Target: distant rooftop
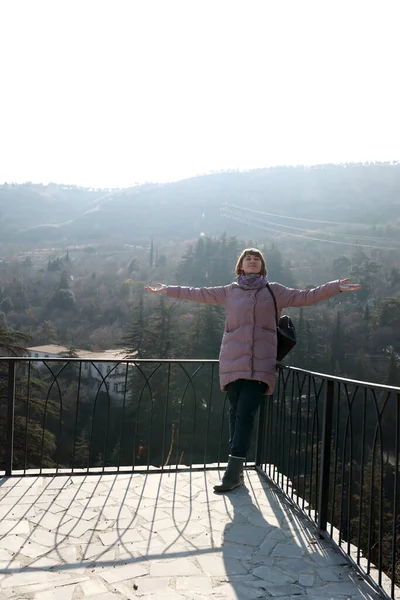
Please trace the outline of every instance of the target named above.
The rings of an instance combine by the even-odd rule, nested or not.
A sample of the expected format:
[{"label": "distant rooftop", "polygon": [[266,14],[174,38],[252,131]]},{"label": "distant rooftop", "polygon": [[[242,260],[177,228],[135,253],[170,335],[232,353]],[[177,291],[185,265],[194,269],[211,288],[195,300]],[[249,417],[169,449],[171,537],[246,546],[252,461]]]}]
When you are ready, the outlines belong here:
[{"label": "distant rooftop", "polygon": [[[95,352],[86,350],[73,349],[77,356],[79,358],[92,360],[98,358],[104,359],[108,358],[111,360],[123,360],[128,354],[132,355],[128,349],[110,349]],[[48,355],[55,355],[57,356],[70,351],[70,348],[64,346],[53,344],[45,345],[33,347],[28,347],[27,351],[36,353],[41,356]]]}]

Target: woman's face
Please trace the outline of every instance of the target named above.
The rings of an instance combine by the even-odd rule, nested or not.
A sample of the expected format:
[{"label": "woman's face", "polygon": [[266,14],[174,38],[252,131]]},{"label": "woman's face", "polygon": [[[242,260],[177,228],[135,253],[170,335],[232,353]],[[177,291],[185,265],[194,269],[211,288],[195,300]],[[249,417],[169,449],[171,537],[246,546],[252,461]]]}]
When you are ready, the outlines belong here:
[{"label": "woman's face", "polygon": [[262,261],[257,255],[247,254],[244,258],[242,262],[242,270],[245,275],[254,274],[260,274],[262,267]]}]

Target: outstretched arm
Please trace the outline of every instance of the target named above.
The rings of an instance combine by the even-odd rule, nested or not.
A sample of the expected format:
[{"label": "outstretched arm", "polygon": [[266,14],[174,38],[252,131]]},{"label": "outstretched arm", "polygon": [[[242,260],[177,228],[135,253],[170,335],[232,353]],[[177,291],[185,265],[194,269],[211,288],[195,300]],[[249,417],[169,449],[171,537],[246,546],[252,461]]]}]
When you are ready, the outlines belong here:
[{"label": "outstretched arm", "polygon": [[156,287],[147,286],[144,288],[148,291],[156,293],[167,293],[168,297],[177,298],[200,302],[202,303],[216,305],[221,305],[225,304],[226,295],[228,286],[208,287],[197,288],[181,286],[168,286],[164,284],[158,283]]},{"label": "outstretched arm", "polygon": [[325,284],[309,290],[299,290],[286,287],[280,284],[275,284],[274,288],[277,292],[277,301],[282,308],[294,306],[293,307],[309,306],[339,294],[341,292],[352,292],[360,290],[361,286],[358,284],[353,284],[349,283],[349,279],[344,279],[331,282]]},{"label": "outstretched arm", "polygon": [[156,287],[152,287],[148,285],[146,287],[145,285],[145,290],[155,293],[166,293],[167,291],[167,285],[160,283],[158,283]]}]

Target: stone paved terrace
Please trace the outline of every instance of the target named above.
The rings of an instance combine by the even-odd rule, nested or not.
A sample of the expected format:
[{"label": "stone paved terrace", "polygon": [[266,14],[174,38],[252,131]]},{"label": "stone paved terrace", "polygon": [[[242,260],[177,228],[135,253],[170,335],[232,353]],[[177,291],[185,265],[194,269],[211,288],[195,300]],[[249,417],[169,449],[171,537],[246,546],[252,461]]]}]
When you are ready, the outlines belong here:
[{"label": "stone paved terrace", "polygon": [[253,469],[245,473],[246,486],[226,495],[213,494],[213,485],[219,478],[218,471],[135,474],[10,478],[0,479],[0,600],[31,598],[35,600],[121,599],[185,600],[278,598],[282,600],[320,599],[355,600],[380,598],[327,542],[319,539],[313,525],[303,518]]}]

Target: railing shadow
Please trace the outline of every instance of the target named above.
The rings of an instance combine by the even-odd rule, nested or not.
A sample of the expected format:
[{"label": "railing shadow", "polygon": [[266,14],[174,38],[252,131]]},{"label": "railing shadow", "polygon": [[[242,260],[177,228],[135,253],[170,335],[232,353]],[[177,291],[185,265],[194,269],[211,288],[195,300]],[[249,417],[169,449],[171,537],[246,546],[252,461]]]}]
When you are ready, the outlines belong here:
[{"label": "railing shadow", "polygon": [[[185,532],[191,524],[191,507],[184,522],[178,522],[174,512],[182,509],[188,496],[179,498],[179,490],[172,489],[168,498],[162,486],[165,480],[173,481],[176,488],[179,474],[155,473],[146,475],[90,476],[44,479],[40,478],[2,478],[0,485],[11,488],[0,498],[1,516],[3,526],[0,536],[0,548],[6,546],[6,540],[19,535],[20,548],[14,547],[14,554],[7,563],[3,559],[0,574],[7,575],[21,572],[21,565],[12,566],[24,552],[28,546],[38,542],[34,532],[40,528],[40,535],[48,541],[49,549],[23,567],[23,572],[46,571],[72,571],[76,569],[113,567],[146,561],[168,559],[215,552],[215,547],[199,547]],[[175,527],[170,542],[156,538],[157,511],[171,508],[171,515],[167,514],[169,524]],[[68,560],[63,554],[67,544],[71,546],[76,543],[82,547],[82,559],[74,561]],[[14,501],[5,506],[2,499],[11,499],[10,493],[22,482],[30,483],[28,487],[20,490]],[[45,479],[44,488],[27,503],[28,494],[39,481]],[[33,521],[35,525],[29,533],[18,533],[18,524],[25,521]],[[82,524],[87,523],[88,512],[97,507],[96,517],[92,518],[86,534],[82,534]],[[57,516],[62,511],[57,524],[50,532],[47,517]],[[111,539],[104,537],[102,546],[98,540],[99,531],[111,531]],[[131,540],[139,530],[146,531],[147,537],[141,537],[141,543]],[[107,558],[111,551],[117,548],[120,557]],[[178,550],[173,548],[183,542],[191,547]],[[45,500],[47,504],[38,516],[34,515]],[[144,528],[140,511],[146,511],[146,522]],[[44,559],[52,557],[47,565],[40,564]],[[193,496],[189,493],[189,505],[193,506]],[[55,555],[58,559],[57,564],[51,564]],[[140,488],[140,493],[133,493],[134,488]],[[157,479],[155,491],[153,484]],[[109,485],[103,485],[108,479]],[[54,497],[48,498],[49,492]]]},{"label": "railing shadow", "polygon": [[[134,580],[139,593],[145,593],[152,577],[164,577],[166,588],[173,577],[177,594],[196,585],[196,576],[200,576],[198,585],[204,585],[213,578],[219,579],[218,594],[222,596],[234,593],[238,599],[285,595],[294,597],[305,592],[299,580],[300,572],[304,574],[316,567],[310,558],[320,543],[310,525],[304,526],[304,517],[288,504],[282,494],[269,487],[262,476],[252,470],[245,473],[245,485],[226,495],[214,494],[213,487],[219,476],[217,471],[178,473],[160,473],[40,478],[3,479],[1,489],[5,490],[0,500],[1,529],[0,534],[0,575],[9,576],[0,583],[23,595],[32,583],[45,571],[50,578],[58,574],[63,584],[78,582],[87,577],[106,582],[122,594],[127,594],[125,580]],[[281,546],[292,547],[292,552],[286,558],[276,551]],[[330,556],[320,557],[319,567],[328,566]],[[15,554],[5,561],[5,552]],[[32,530],[24,529],[27,523]],[[3,499],[10,503],[4,506]]]}]

